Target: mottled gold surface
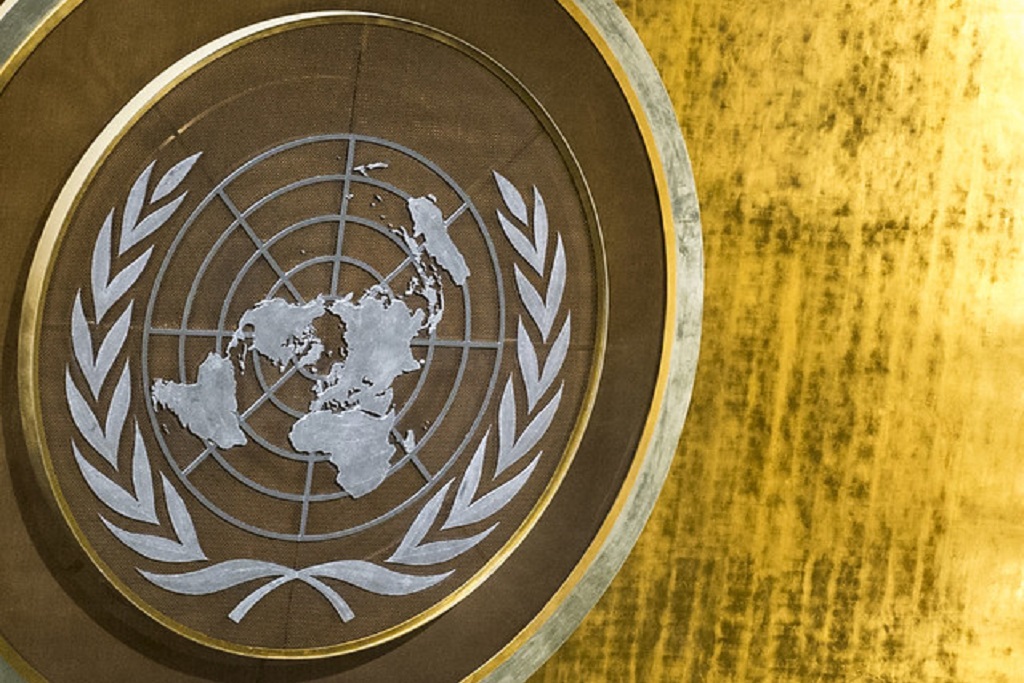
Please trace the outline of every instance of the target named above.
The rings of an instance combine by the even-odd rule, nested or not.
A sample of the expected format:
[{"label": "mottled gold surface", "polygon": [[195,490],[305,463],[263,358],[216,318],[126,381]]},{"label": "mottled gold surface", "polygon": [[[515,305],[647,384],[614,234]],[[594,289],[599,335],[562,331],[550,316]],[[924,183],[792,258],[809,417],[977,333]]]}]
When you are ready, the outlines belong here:
[{"label": "mottled gold surface", "polygon": [[1024,681],[1024,224],[1024,5],[1017,0],[900,0],[836,3],[801,0],[618,0],[662,71],[686,136],[701,199],[706,251],[706,302],[701,358],[693,402],[675,465],[647,530],[608,593],[562,650],[534,677],[534,681],[995,681]]}]

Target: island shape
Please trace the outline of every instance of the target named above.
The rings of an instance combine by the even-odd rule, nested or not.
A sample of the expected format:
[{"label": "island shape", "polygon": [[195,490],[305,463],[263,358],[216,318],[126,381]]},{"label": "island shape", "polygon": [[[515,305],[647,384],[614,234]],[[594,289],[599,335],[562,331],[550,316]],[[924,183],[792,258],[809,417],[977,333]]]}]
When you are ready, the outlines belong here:
[{"label": "island shape", "polygon": [[152,387],[152,399],[156,407],[164,407],[176,415],[182,426],[204,441],[208,441],[223,449],[247,444],[247,439],[239,424],[236,394],[236,380],[233,367],[230,361],[211,352],[200,366],[196,383],[192,384],[157,380]]}]

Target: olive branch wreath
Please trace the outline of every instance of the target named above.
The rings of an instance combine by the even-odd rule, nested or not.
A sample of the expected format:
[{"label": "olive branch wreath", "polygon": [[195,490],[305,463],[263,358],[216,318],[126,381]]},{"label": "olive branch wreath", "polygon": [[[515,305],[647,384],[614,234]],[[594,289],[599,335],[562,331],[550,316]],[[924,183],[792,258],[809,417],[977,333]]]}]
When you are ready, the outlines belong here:
[{"label": "olive branch wreath", "polygon": [[[135,301],[126,296],[143,273],[154,251],[152,246],[111,277],[112,262],[143,242],[169,221],[188,195],[187,191],[168,201],[200,158],[200,152],[174,165],[149,192],[155,160],[135,180],[123,208],[117,245],[113,245],[114,209],[105,218],[92,253],[90,289],[93,319],[87,320],[81,288],[77,292],[71,316],[71,337],[76,373],[66,366],[65,391],[70,414],[80,437],[102,461],[95,465],[83,453],[76,438],[71,439],[73,455],[83,479],[95,496],[114,514],[157,528],[148,533],[131,532],[99,513],[100,520],[117,540],[139,555],[163,565],[208,562],[186,503],[166,475],[161,473],[162,507],[156,495],[148,451],[136,418],[131,449],[126,463],[132,477],[129,490],[100,469],[121,475],[122,438],[128,421],[132,387],[130,360],[124,359],[103,419],[98,412],[100,397],[112,376],[127,339]],[[532,216],[522,195],[509,180],[495,172],[494,178],[509,215],[497,210],[498,221],[514,250],[544,284],[543,296],[518,263],[513,267],[519,297],[540,342],[520,316],[516,339],[522,389],[517,390],[514,371],[509,373],[498,407],[496,449],[491,449],[491,428],[481,439],[459,484],[443,524],[436,525],[455,478],[444,484],[420,510],[386,564],[432,568],[456,558],[480,543],[499,526],[499,521],[470,536],[426,540],[430,536],[488,521],[518,494],[534,472],[543,452],[538,450],[528,463],[501,485],[481,494],[485,460],[496,454],[492,484],[531,454],[550,426],[560,404],[564,384],[555,385],[567,354],[571,325],[571,311],[550,343],[561,308],[566,279],[566,254],[559,234],[548,270],[549,240],[548,214],[541,194],[534,186]],[[378,595],[402,596],[428,589],[452,575],[456,570],[427,575],[404,573],[369,561],[339,560],[298,569],[256,559],[229,559],[185,573],[156,573],[137,568],[141,575],[156,586],[177,594],[196,596],[216,593],[250,582],[261,582],[227,616],[237,624],[266,596],[287,583],[298,580],[323,595],[344,623],[356,616],[341,595],[323,580],[335,580]],[[525,390],[528,424],[517,430],[518,394]],[[537,348],[550,344],[546,359],[542,364]],[[121,311],[111,325],[103,322],[116,308]],[[79,388],[80,375],[91,399]]]}]

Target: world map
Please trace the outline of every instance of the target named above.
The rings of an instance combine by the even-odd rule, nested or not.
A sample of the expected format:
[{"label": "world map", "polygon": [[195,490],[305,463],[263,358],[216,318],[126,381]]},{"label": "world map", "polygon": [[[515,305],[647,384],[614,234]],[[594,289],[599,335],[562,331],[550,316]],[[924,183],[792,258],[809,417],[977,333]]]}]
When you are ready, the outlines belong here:
[{"label": "world map", "polygon": [[[421,363],[412,353],[412,342],[422,331],[433,333],[444,314],[442,271],[459,287],[471,274],[464,257],[449,235],[445,219],[433,196],[409,198],[407,205],[413,231],[398,228],[395,232],[404,245],[415,273],[405,291],[398,295],[385,283],[375,284],[357,296],[352,292],[337,297],[320,294],[308,301],[294,303],[275,297],[260,300],[242,314],[225,353],[210,352],[199,367],[195,383],[155,380],[151,393],[153,404],[174,414],[182,426],[210,446],[225,450],[246,445],[249,441],[239,415],[237,392],[238,373],[246,373],[245,358],[250,354],[275,365],[281,371],[302,370],[311,378],[309,409],[291,425],[288,438],[297,453],[326,455],[337,471],[335,482],[354,499],[370,493],[383,483],[399,448],[411,453],[417,443],[411,430],[399,438],[393,384],[400,375],[422,371]],[[342,328],[343,348],[330,350],[316,330],[325,320]],[[325,374],[316,374],[313,369],[326,357],[338,357]]]}]

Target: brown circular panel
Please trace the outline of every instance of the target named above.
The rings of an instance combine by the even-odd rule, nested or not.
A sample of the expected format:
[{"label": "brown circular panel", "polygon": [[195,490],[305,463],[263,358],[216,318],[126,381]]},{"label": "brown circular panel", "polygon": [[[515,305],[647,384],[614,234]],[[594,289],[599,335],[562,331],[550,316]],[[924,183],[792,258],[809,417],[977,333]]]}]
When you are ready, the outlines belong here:
[{"label": "brown circular panel", "polygon": [[569,466],[592,402],[604,344],[604,261],[592,208],[574,160],[537,102],[485,55],[423,25],[375,15],[323,13],[285,17],[241,31],[220,47],[188,56],[155,81],[156,99],[136,98],[94,144],[57,202],[29,279],[28,304],[39,312],[23,326],[26,373],[21,392],[54,493],[79,542],[107,578],[133,602],[165,625],[205,644],[259,657],[328,655],[379,644],[446,610],[498,566],[537,519]]},{"label": "brown circular panel", "polygon": [[[665,248],[673,240],[658,163],[632,97],[589,35],[578,10],[553,2],[481,3],[478,15],[427,2],[339,3],[259,2],[233,8],[91,1],[61,6],[62,21],[6,64],[0,110],[2,141],[0,214],[13,231],[2,300],[6,303],[2,487],[11,492],[24,523],[6,527],[0,585],[15,598],[0,611],[0,634],[27,667],[49,678],[87,677],[125,679],[162,672],[228,679],[261,671],[286,680],[451,680],[488,672],[585,568],[635,485],[666,379],[675,274]],[[182,15],[196,18],[153,36],[145,29]]]}]

